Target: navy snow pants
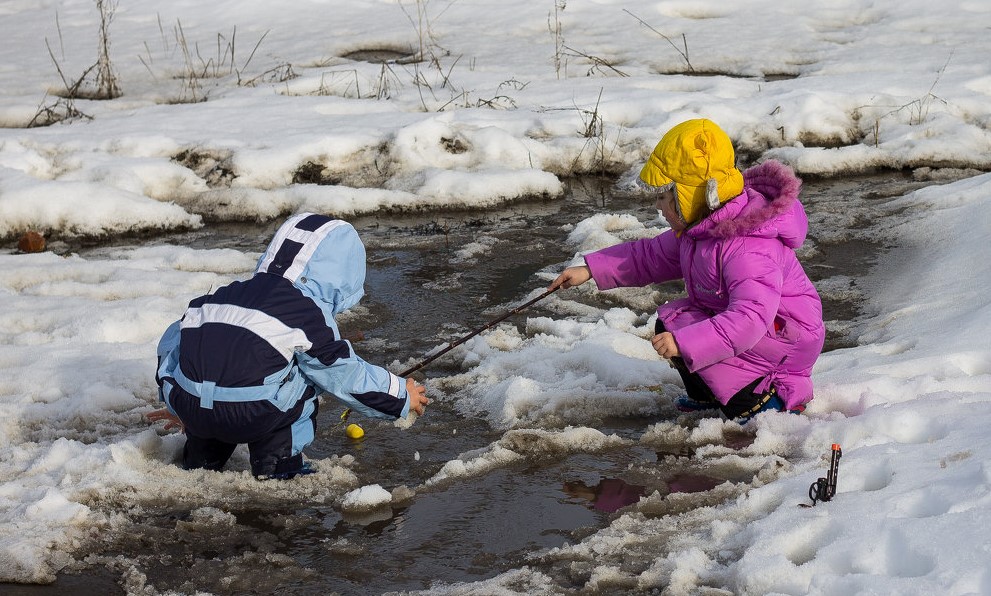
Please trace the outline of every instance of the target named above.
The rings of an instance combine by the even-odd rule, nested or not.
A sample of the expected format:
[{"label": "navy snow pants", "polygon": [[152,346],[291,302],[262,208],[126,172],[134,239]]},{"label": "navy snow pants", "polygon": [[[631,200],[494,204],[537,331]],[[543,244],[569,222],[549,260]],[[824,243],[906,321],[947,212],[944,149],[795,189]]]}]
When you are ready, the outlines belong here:
[{"label": "navy snow pants", "polygon": [[169,403],[185,426],[186,442],[183,453],[183,466],[187,469],[221,470],[229,459],[237,445],[243,443],[248,445],[252,474],[258,477],[289,477],[303,470],[302,449],[313,441],[318,410],[317,399],[312,388],[308,388],[306,393],[292,409],[283,412],[267,401],[231,402],[214,401],[211,409],[200,407],[200,399],[175,386],[169,397]]}]

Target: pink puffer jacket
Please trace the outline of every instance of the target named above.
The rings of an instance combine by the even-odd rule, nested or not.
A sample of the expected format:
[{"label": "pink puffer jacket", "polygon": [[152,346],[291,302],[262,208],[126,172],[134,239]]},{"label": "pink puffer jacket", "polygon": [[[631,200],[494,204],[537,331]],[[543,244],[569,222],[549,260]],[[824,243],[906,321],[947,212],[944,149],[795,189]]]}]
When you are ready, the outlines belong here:
[{"label": "pink puffer jacket", "polygon": [[723,404],[752,381],[764,377],[757,391],[763,391],[773,384],[789,409],[812,400],[811,370],[823,347],[825,332],[820,298],[793,252],[804,242],[809,224],[798,196],[802,183],[786,165],[769,160],[744,172],[745,190],[680,236],[669,230],[654,238],[621,244],[586,255],[585,259],[599,288],[634,287],[684,278],[688,296],[659,306],[658,317],[674,335],[689,371],[699,373]]}]

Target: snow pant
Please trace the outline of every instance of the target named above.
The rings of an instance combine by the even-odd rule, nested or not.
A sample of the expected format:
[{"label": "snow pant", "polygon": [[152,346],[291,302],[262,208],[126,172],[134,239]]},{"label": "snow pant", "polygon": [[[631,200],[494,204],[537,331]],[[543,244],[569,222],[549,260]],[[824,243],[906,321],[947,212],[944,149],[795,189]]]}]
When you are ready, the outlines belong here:
[{"label": "snow pant", "polygon": [[[776,397],[776,391],[773,385],[763,392],[759,393],[755,392],[756,387],[763,381],[765,377],[759,377],[732,396],[725,406],[719,403],[713,392],[700,375],[689,371],[683,359],[679,357],[674,357],[669,360],[683,380],[688,397],[698,402],[714,404],[729,419],[744,418],[751,416],[769,405],[768,402]],[[655,335],[666,331],[663,321],[657,320],[655,327]]]},{"label": "snow pant", "polygon": [[201,408],[199,399],[176,386],[168,397],[169,404],[185,425],[186,442],[183,453],[183,466],[187,469],[222,470],[238,444],[247,444],[252,474],[258,477],[291,477],[303,470],[302,449],[313,441],[315,434],[315,423],[318,411],[318,404],[313,388],[309,388],[294,407],[284,412],[267,401],[227,402],[215,401],[212,408]]}]

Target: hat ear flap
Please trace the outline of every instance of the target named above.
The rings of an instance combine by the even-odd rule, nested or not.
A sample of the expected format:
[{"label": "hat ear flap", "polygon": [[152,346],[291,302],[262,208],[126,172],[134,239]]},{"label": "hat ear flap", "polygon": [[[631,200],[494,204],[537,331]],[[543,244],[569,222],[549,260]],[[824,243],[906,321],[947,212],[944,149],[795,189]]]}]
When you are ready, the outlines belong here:
[{"label": "hat ear flap", "polygon": [[706,182],[706,204],[710,210],[714,210],[719,207],[720,203],[718,192],[718,188],[717,181],[713,178],[709,178]]}]

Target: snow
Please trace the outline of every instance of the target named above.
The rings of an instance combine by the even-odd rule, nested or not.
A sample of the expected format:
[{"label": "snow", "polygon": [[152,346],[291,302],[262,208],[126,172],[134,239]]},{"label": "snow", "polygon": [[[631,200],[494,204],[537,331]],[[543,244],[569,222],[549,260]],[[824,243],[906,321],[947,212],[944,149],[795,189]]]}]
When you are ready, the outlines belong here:
[{"label": "snow", "polygon": [[594,452],[623,444],[624,440],[614,435],[608,436],[595,429],[569,427],[560,431],[549,431],[538,429],[523,429],[511,430],[497,443],[476,451],[462,454],[457,459],[448,461],[436,474],[424,483],[424,487],[429,488],[457,479],[463,479],[483,474],[497,468],[523,460],[525,456],[531,456],[531,460],[558,456],[563,453]]},{"label": "snow", "polygon": [[[9,241],[32,228],[53,239],[196,228],[213,219],[271,220],[305,209],[346,217],[371,212],[486,207],[527,197],[562,198],[564,176],[608,172],[628,185],[664,130],[689,117],[709,116],[729,132],[744,159],[780,158],[803,175],[850,175],[886,166],[941,180],[940,167],[970,173],[967,179],[914,192],[880,207],[872,233],[897,245],[858,284],[871,315],[852,323],[858,346],[826,353],[815,367],[816,398],[804,416],[766,415],[752,423],[757,438],[747,450],[767,482],[741,491],[723,484],[713,505],[677,511],[678,500],[650,496],[593,536],[538,556],[591,565],[590,589],[720,590],[743,594],[991,594],[991,446],[985,441],[991,402],[990,279],[991,175],[991,89],[987,1],[950,0],[937,11],[924,1],[811,3],[647,1],[566,3],[500,2],[257,2],[120,2],[111,27],[111,57],[124,95],[112,101],[60,100],[57,66],[72,81],[94,63],[98,16],[91,0],[17,1],[0,6],[5,41],[0,53],[0,235]],[[155,408],[154,348],[160,334],[188,299],[251,272],[257,254],[148,245],[64,256],[0,251],[0,581],[50,582],[89,531],[114,522],[107,505],[125,508],[149,493],[217,518],[220,499],[367,504],[385,499],[389,491],[359,486],[349,457],[318,460],[318,473],[281,485],[256,483],[238,454],[225,474],[183,472],[172,465],[182,440],[150,430],[141,416]],[[614,291],[609,309],[587,305],[595,288],[584,287],[546,299],[556,317],[530,317],[523,332],[502,325],[462,346],[463,371],[444,382],[477,388],[463,410],[508,430],[502,441],[448,462],[431,482],[484,473],[529,450],[592,452],[620,439],[589,429],[602,415],[656,414],[655,385],[674,386],[678,377],[650,351],[652,290]],[[568,241],[577,253],[658,232],[628,216],[598,215],[575,223]],[[708,419],[691,431],[669,422],[651,426],[638,440],[645,446],[676,440],[708,449],[717,462],[740,456],[706,444],[730,426]],[[525,566],[477,585],[434,586],[435,593],[511,593],[542,590],[550,578]],[[843,445],[840,488],[834,500],[806,509],[808,486],[826,471],[823,456],[833,442]],[[422,45],[426,61],[371,64],[341,57],[359,49],[414,51]],[[50,126],[26,128],[36,115],[71,107],[83,116]],[[490,244],[462,247],[465,267],[484,259]],[[335,184],[297,183],[305,170]],[[200,53],[186,60],[180,40]]]},{"label": "snow", "polygon": [[392,498],[391,493],[379,485],[375,484],[361,487],[345,494],[341,502],[341,507],[344,512],[366,512],[385,505],[391,502]]}]

